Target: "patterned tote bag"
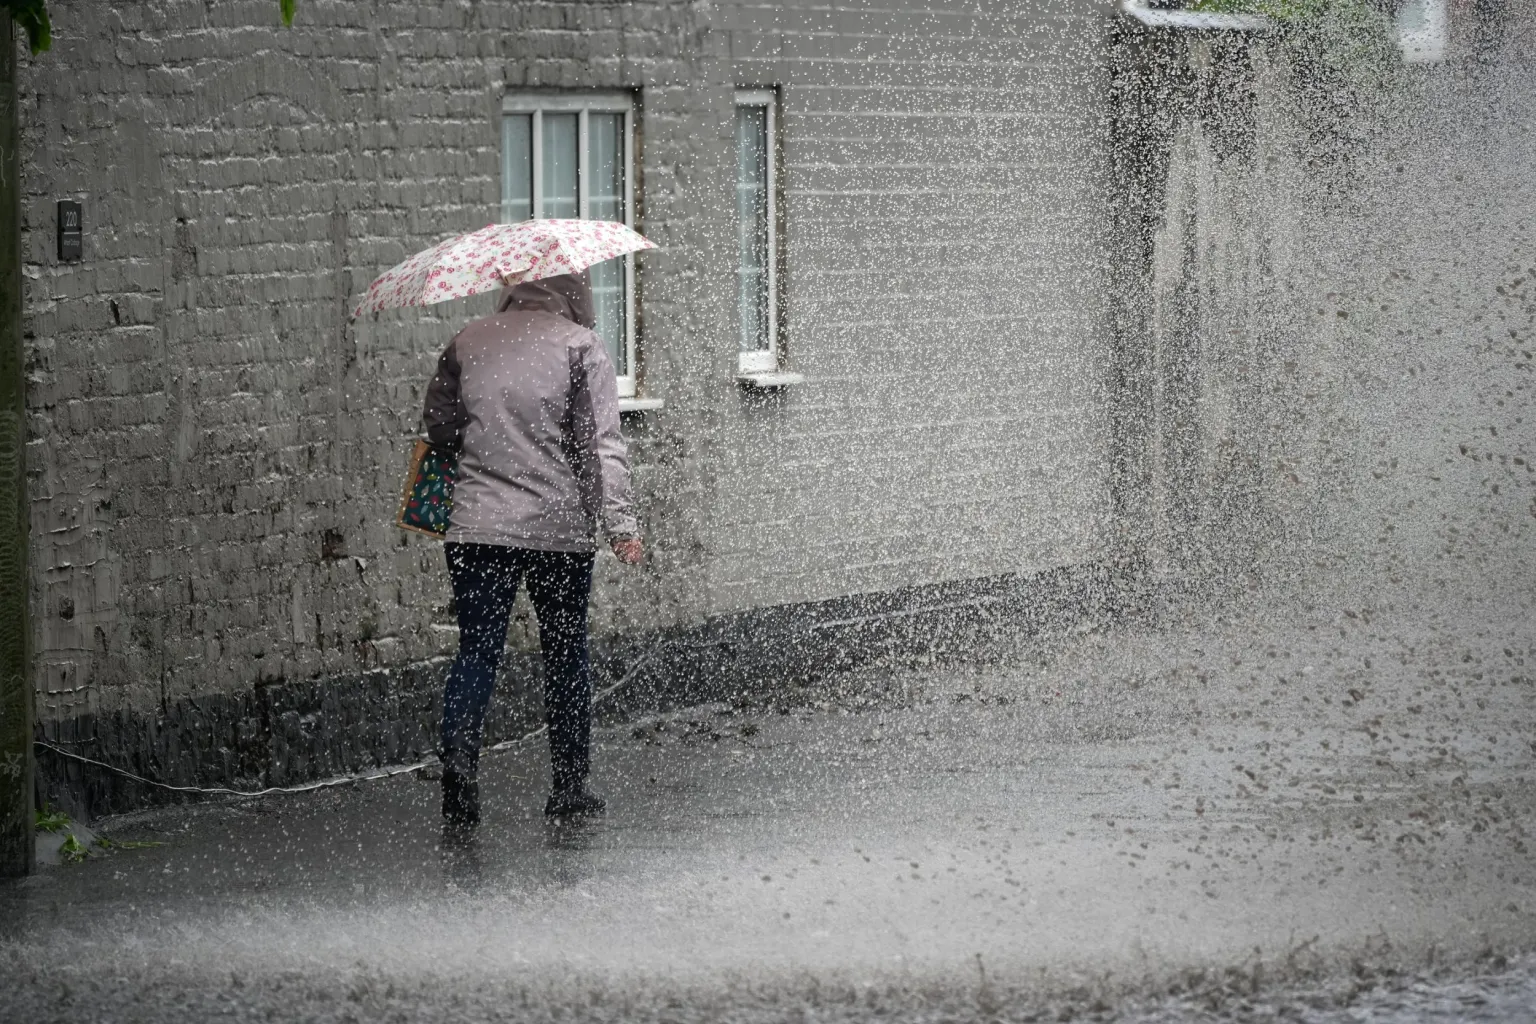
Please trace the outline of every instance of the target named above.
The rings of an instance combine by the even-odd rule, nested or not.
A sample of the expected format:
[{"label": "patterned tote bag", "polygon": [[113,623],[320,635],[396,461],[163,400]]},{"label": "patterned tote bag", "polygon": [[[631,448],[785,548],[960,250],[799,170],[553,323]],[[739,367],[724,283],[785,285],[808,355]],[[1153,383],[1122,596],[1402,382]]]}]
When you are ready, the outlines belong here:
[{"label": "patterned tote bag", "polygon": [[452,502],[452,495],[457,469],[457,456],[432,447],[425,440],[417,440],[412,454],[396,523],[400,528],[442,540],[448,528]]}]

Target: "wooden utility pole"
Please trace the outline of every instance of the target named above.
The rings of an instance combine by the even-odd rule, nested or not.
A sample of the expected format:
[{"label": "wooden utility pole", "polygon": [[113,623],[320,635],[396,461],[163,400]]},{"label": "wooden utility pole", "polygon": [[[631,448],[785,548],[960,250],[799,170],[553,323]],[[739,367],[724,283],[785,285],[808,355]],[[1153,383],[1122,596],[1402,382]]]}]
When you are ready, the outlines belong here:
[{"label": "wooden utility pole", "polygon": [[33,757],[33,695],[30,672],[30,627],[28,617],[28,516],[25,469],[26,421],[22,313],[19,128],[16,53],[11,14],[0,9],[0,876],[24,875],[34,868]]}]

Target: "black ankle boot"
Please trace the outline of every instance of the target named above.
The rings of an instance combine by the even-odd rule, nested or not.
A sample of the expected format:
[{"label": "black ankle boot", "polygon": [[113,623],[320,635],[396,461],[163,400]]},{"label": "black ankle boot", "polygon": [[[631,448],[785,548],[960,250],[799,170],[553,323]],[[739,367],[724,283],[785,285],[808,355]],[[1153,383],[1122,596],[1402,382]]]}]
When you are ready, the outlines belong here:
[{"label": "black ankle boot", "polygon": [[442,777],[442,815],[445,825],[458,828],[472,828],[480,823],[478,784],[476,777],[445,767]]},{"label": "black ankle boot", "polygon": [[545,810],[546,816],[568,816],[601,814],[605,808],[605,801],[582,785],[555,790],[548,799]]}]

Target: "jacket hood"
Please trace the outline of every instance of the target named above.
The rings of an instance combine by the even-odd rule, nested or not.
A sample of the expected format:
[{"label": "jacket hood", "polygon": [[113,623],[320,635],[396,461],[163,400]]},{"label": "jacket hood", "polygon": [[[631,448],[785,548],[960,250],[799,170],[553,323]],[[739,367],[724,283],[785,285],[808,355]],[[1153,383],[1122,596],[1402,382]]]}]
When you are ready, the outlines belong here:
[{"label": "jacket hood", "polygon": [[503,287],[497,306],[497,313],[517,309],[553,313],[588,329],[595,327],[595,312],[589,272],[554,276]]}]

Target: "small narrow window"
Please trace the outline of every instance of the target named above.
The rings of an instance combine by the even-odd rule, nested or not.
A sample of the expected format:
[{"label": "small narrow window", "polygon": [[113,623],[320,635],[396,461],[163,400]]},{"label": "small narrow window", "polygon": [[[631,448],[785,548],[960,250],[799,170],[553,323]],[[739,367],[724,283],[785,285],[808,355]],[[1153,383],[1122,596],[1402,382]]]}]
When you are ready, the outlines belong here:
[{"label": "small narrow window", "polygon": [[[512,94],[503,103],[502,219],[506,222],[547,218],[584,218],[614,221],[633,226],[633,100],[626,94]],[[634,310],[634,258],[630,256],[597,264],[591,273],[597,323],[594,330],[604,339],[617,372],[621,398],[632,399],[636,393]]]},{"label": "small narrow window", "polygon": [[532,219],[533,174],[532,169],[532,114],[514,114],[504,117],[503,129],[502,222],[513,223]]},{"label": "small narrow window", "polygon": [[1396,18],[1396,34],[1405,62],[1426,63],[1443,61],[1446,57],[1449,45],[1449,13],[1447,0],[1409,0],[1399,5]]},{"label": "small narrow window", "polygon": [[777,278],[777,237],[776,94],[772,91],[745,91],[737,93],[735,107],[737,248],[737,287],[739,356],[738,369],[743,374],[772,372],[779,369]]}]

